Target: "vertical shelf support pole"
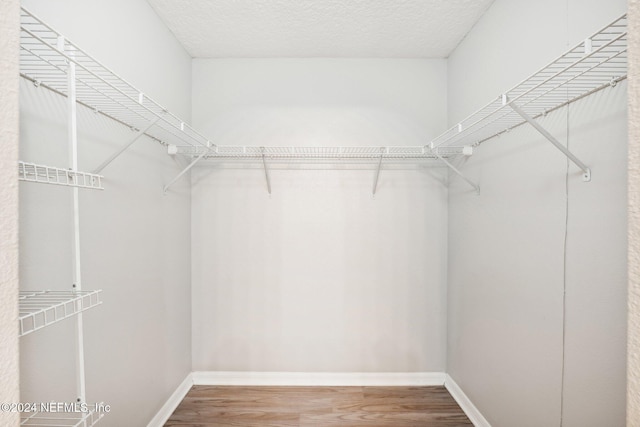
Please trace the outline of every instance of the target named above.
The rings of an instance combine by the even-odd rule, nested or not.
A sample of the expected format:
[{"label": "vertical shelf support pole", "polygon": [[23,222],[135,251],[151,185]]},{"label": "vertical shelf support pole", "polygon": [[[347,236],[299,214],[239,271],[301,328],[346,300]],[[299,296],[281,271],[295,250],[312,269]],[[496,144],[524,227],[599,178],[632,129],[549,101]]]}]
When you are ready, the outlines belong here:
[{"label": "vertical shelf support pole", "polygon": [[509,104],[512,109],[525,120],[530,124],[576,165],[583,171],[583,181],[587,182],[591,180],[591,172],[589,168],[573,154],[542,126],[522,110],[519,106],[512,102]]},{"label": "vertical shelf support pole", "polygon": [[265,153],[265,147],[261,147],[262,158],[266,181],[268,193],[271,195],[271,187],[269,170],[266,162]]},{"label": "vertical shelf support pole", "polygon": [[459,176],[472,187],[474,188],[477,194],[480,194],[480,189],[479,185],[475,183],[468,178],[452,164],[447,160],[444,157],[440,156],[434,148],[431,149],[434,155],[456,174]]},{"label": "vertical shelf support pole", "polygon": [[375,196],[377,189],[377,187],[381,170],[382,163],[384,151],[384,147],[381,147],[381,151],[376,172],[374,176],[374,180],[373,184],[372,193]]},{"label": "vertical shelf support pole", "polygon": [[[68,114],[68,134],[70,165],[70,180],[74,181],[78,179],[75,173],[78,169],[77,125],[76,94],[76,71],[74,61],[68,61],[67,76],[68,94],[67,98]],[[80,242],[79,201],[79,188],[75,186],[72,190],[73,224],[73,290],[78,291],[82,290],[81,265]],[[86,402],[83,321],[82,313],[78,313],[76,317],[76,375],[77,397],[78,402],[82,403]],[[64,39],[60,38],[58,42],[64,50]],[[74,52],[69,50],[68,55],[73,58]],[[80,300],[75,304],[81,304]]]},{"label": "vertical shelf support pole", "polygon": [[160,120],[160,117],[155,118],[157,119],[151,121],[145,128],[138,130],[131,140],[126,144],[113,154],[107,159],[99,166],[92,172],[95,174],[99,174],[107,166],[118,157],[132,145],[142,136],[153,126]]}]

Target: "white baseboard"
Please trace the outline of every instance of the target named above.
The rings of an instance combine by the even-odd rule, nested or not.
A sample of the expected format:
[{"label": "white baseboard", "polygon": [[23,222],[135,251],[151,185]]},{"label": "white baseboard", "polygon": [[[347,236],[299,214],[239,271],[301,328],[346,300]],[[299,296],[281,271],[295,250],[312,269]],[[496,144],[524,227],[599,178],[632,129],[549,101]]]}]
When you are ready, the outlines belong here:
[{"label": "white baseboard", "polygon": [[306,372],[230,372],[208,371],[197,371],[192,373],[194,385],[224,385],[279,386],[427,386],[444,385],[446,374],[441,372],[391,373],[328,373]]},{"label": "white baseboard", "polygon": [[193,385],[193,373],[190,373],[169,398],[154,417],[148,424],[147,427],[162,427],[184,398]]},{"label": "white baseboard", "polygon": [[492,427],[489,423],[471,401],[453,379],[446,373],[446,376],[444,385],[455,400],[468,417],[475,427]]},{"label": "white baseboard", "polygon": [[162,427],[184,398],[193,385],[296,386],[440,386],[444,385],[471,421],[475,427],[492,427],[462,390],[450,376],[441,372],[391,373],[316,373],[286,372],[231,372],[209,371],[197,371],[188,375],[169,398],[146,427]]}]

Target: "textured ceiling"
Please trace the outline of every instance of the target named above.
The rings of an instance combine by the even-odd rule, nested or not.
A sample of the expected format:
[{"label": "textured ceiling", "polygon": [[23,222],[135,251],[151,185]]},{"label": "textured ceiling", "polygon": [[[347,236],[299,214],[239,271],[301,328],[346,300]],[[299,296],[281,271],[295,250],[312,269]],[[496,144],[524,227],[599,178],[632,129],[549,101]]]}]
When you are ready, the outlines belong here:
[{"label": "textured ceiling", "polygon": [[240,57],[351,57],[440,58],[448,56],[494,0],[188,0],[147,0],[193,58]]}]

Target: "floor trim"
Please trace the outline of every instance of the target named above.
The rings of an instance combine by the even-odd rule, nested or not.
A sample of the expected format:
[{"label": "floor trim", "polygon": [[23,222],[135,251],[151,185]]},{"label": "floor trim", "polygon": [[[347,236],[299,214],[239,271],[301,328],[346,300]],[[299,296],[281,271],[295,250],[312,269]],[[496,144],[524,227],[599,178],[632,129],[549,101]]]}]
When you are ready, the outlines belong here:
[{"label": "floor trim", "polygon": [[475,427],[492,427],[480,412],[468,397],[451,377],[447,373],[446,376],[444,385],[455,400],[468,417]]},{"label": "floor trim", "polygon": [[147,427],[162,427],[185,397],[186,395],[194,384],[193,377],[193,373],[190,373],[178,387],[169,398],[154,417],[148,424]]},{"label": "floor trim", "polygon": [[440,386],[444,385],[475,427],[492,427],[489,423],[457,384],[448,374],[440,372],[392,373],[313,373],[291,372],[251,372],[197,371],[189,374],[177,388],[146,427],[162,427],[184,398],[193,385],[296,386]]},{"label": "floor trim", "polygon": [[306,372],[230,372],[208,371],[197,371],[192,373],[194,385],[238,385],[269,386],[431,386],[444,385],[446,374],[441,372],[377,373],[328,373]]}]

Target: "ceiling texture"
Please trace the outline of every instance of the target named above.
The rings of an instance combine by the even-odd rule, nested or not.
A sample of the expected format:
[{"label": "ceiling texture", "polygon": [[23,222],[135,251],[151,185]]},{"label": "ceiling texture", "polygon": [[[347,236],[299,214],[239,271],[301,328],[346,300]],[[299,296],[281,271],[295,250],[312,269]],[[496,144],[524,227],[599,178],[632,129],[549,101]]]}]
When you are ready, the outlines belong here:
[{"label": "ceiling texture", "polygon": [[188,1],[170,0],[147,0],[192,57],[197,58],[333,57],[382,58],[445,58],[452,52],[494,0],[192,0]]}]

